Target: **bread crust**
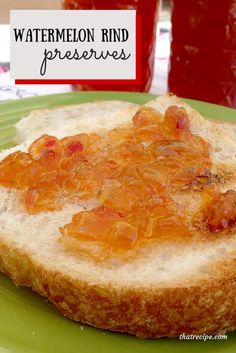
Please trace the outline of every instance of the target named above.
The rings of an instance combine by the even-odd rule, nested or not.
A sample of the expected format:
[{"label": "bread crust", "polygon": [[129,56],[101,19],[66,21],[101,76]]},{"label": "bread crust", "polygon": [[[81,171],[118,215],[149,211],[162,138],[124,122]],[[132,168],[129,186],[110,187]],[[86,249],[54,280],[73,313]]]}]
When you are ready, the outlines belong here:
[{"label": "bread crust", "polygon": [[15,247],[9,247],[8,243],[1,240],[0,245],[0,270],[10,276],[17,285],[29,286],[52,302],[62,314],[74,320],[103,329],[129,333],[141,338],[174,337],[183,333],[188,334],[222,334],[236,328],[236,270],[236,258],[223,263],[219,262],[215,265],[214,274],[211,278],[198,280],[189,285],[162,288],[153,286],[133,287],[123,287],[101,282],[97,284],[84,280],[75,279],[46,267],[34,260],[30,254]]},{"label": "bread crust", "polygon": [[[20,246],[9,241],[7,234],[0,233],[0,270],[10,276],[16,284],[31,287],[37,292],[46,297],[66,316],[72,319],[104,329],[132,334],[142,338],[154,338],[166,336],[171,337],[178,336],[183,333],[188,334],[222,334],[228,331],[236,329],[236,255],[231,253],[230,258],[222,256],[221,260],[211,262],[211,268],[204,268],[210,272],[204,276],[193,277],[187,280],[183,272],[183,282],[174,283],[170,281],[168,285],[161,285],[157,283],[145,284],[137,286],[120,283],[106,281],[101,277],[98,281],[94,272],[94,281],[86,278],[86,274],[74,276],[62,271],[57,270],[41,261],[37,260],[30,251],[23,250]],[[185,106],[189,113],[194,131],[207,138],[207,125],[201,124],[205,119],[174,96],[161,97],[158,105],[163,112],[169,104],[179,104]],[[218,154],[214,153],[222,161],[217,138],[223,132],[213,125],[214,139],[209,141]],[[227,142],[230,147],[236,132],[236,124],[231,130],[225,126],[224,136],[230,136]],[[230,187],[230,183],[235,181],[235,173],[229,176],[224,175],[225,187]],[[222,175],[233,168],[228,162],[222,165]],[[226,150],[224,155],[230,156],[230,151]],[[226,144],[219,147],[224,151]],[[155,101],[148,104],[155,107]]]}]

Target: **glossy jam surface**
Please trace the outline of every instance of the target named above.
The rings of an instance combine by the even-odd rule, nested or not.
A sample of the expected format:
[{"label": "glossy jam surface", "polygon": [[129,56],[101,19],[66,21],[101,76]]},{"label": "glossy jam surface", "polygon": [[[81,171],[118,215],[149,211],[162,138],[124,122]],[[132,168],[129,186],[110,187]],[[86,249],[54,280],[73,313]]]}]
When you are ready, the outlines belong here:
[{"label": "glossy jam surface", "polygon": [[[75,214],[71,222],[60,228],[63,238],[76,240],[78,249],[93,254],[123,253],[139,249],[141,244],[148,244],[154,241],[171,238],[184,239],[191,236],[191,230],[186,221],[185,211],[172,198],[173,193],[186,189],[200,177],[205,178],[211,167],[208,144],[201,138],[192,134],[187,114],[184,108],[172,106],[167,109],[164,117],[154,109],[147,107],[141,108],[135,115],[132,122],[122,127],[118,127],[100,135],[93,133],[75,135],[58,140],[56,137],[44,135],[32,143],[27,153],[15,152],[0,162],[0,185],[21,190],[26,210],[32,214],[47,211],[58,211],[68,202],[77,203],[81,200],[95,200],[98,207]],[[220,228],[221,221],[216,217],[221,217],[214,208],[214,204],[221,203],[221,199],[217,200],[212,206],[208,205],[209,213],[205,220],[210,229]],[[235,213],[229,216],[229,223],[234,222]],[[233,206],[233,199],[228,195],[231,204]]]},{"label": "glossy jam surface", "polygon": [[228,106],[236,108],[236,73],[235,69],[236,65],[236,0],[226,0],[222,1],[210,0],[173,0],[173,6],[172,23],[171,66],[169,77],[169,90],[174,93],[183,97],[196,99]]},{"label": "glossy jam surface", "polygon": [[88,184],[91,180],[86,180],[90,173],[88,165],[88,159],[95,153],[96,147],[96,142],[101,138],[95,134],[80,134],[75,136],[69,137],[59,140],[55,137],[46,135],[42,136],[31,144],[28,154],[18,151],[10,155],[0,163],[0,183],[5,186],[23,190],[24,203],[26,208],[29,213],[36,213],[44,211],[52,211],[61,209],[67,198],[76,197],[78,192],[81,198],[86,198],[86,195],[90,197],[92,188],[95,187],[94,183]]},{"label": "glossy jam surface", "polygon": [[160,2],[159,0],[92,0],[64,0],[63,3],[64,8],[70,10],[85,10],[89,9],[104,10],[137,10],[137,14],[140,15],[141,27],[141,38],[140,43],[141,49],[140,78],[140,83],[119,85],[112,83],[114,84],[83,84],[75,86],[77,90],[85,90],[122,91],[129,91],[148,92],[151,85],[154,69],[154,60],[156,36],[156,27]]}]

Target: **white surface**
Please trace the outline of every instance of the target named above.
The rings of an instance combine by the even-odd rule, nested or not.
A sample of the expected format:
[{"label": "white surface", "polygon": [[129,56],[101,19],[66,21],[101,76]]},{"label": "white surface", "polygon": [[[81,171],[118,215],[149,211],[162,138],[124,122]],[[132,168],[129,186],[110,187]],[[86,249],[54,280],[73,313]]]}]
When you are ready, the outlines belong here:
[{"label": "white surface", "polygon": [[[11,73],[7,72],[0,75],[0,101],[11,99],[15,99],[23,97],[38,95],[43,95],[57,93],[68,92],[72,91],[71,86],[69,85],[15,85],[13,80],[10,78],[10,74]],[[10,25],[0,25],[0,62],[10,62]]]},{"label": "white surface", "polygon": [[[17,11],[11,10],[11,77],[15,79],[74,79],[78,77],[82,80],[99,80],[103,79],[108,80],[131,80],[135,79],[136,60],[135,51],[136,35],[135,30],[136,10],[82,10],[78,11],[70,10],[29,10]],[[113,30],[122,29],[127,36],[123,37],[123,32],[119,32],[119,40],[115,40]],[[64,31],[65,35],[57,35],[57,31]],[[36,37],[35,29],[39,30]],[[109,35],[103,35],[106,30]],[[71,32],[66,36],[67,30]],[[30,37],[30,45],[28,41]],[[112,57],[115,56],[116,60]]]},{"label": "white surface", "polygon": [[[15,86],[14,81],[10,79],[9,71],[8,73],[0,74],[0,100],[14,99],[34,95],[40,95],[57,93],[68,92],[72,91],[71,85],[19,85]],[[168,65],[168,61],[170,49],[170,44],[169,33],[165,33],[157,36],[157,41],[155,59],[155,68],[154,77],[150,91],[151,93],[156,94],[163,94],[167,92],[167,83]],[[0,62],[10,62],[10,29],[9,25],[0,25]],[[163,25],[168,29],[169,23]]]}]

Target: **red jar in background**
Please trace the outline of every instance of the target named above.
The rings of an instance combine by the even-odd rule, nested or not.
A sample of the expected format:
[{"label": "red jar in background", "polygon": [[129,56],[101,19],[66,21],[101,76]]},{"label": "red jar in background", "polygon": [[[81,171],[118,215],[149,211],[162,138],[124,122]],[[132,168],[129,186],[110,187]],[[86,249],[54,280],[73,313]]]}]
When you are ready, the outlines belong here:
[{"label": "red jar in background", "polygon": [[215,103],[236,108],[236,0],[173,0],[172,25],[172,37],[170,67],[169,78],[169,90],[179,96],[201,100]]},{"label": "red jar in background", "polygon": [[156,27],[160,0],[84,0],[64,0],[63,5],[65,9],[84,10],[88,9],[109,10],[113,10],[136,9],[138,14],[141,16],[141,82],[138,84],[121,85],[111,84],[95,84],[87,85],[89,84],[76,85],[76,89],[81,90],[102,90],[125,91],[147,92],[150,88],[153,76],[154,68],[155,40],[156,42]]}]

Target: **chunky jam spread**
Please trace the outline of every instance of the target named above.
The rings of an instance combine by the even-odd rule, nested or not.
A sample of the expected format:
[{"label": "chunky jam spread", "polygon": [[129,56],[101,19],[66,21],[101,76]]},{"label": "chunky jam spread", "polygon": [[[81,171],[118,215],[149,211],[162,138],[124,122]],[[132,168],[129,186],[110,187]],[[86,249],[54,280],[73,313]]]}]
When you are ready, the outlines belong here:
[{"label": "chunky jam spread", "polygon": [[202,208],[205,222],[210,231],[214,232],[218,232],[229,228],[236,223],[236,191],[230,190],[226,192],[222,193],[218,190],[213,188],[209,188],[204,191],[202,195]]},{"label": "chunky jam spread", "polygon": [[[75,214],[70,223],[59,228],[65,240],[70,239],[81,251],[91,245],[91,249],[98,248],[111,253],[121,253],[139,249],[141,244],[145,244],[162,239],[191,237],[191,226],[186,220],[186,211],[174,200],[173,195],[193,185],[196,180],[207,179],[210,174],[211,162],[209,154],[209,145],[202,138],[191,133],[186,109],[171,105],[166,111],[164,117],[157,111],[149,107],[143,107],[135,115],[131,123],[101,134],[91,133],[83,133],[61,139],[52,136],[44,135],[32,143],[27,153],[19,151],[11,154],[0,162],[0,184],[7,187],[21,190],[24,206],[28,213],[35,214],[40,212],[61,210],[67,202],[78,203],[82,200],[95,201],[96,207]],[[232,191],[225,193],[207,191],[203,197],[202,213],[206,227],[212,232],[227,228],[236,221],[236,193]]]}]

